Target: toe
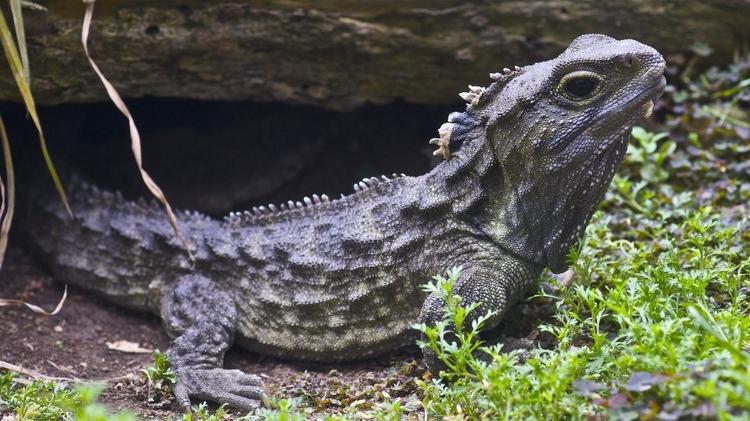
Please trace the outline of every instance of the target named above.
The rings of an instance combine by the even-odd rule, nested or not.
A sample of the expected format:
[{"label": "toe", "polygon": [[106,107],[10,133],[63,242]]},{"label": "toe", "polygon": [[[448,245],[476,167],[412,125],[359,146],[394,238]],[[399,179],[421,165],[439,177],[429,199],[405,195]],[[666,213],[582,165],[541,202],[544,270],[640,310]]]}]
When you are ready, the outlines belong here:
[{"label": "toe", "polygon": [[219,368],[193,368],[195,369],[181,369],[177,384],[174,387],[174,393],[177,400],[183,407],[190,408],[190,398],[205,400],[221,403],[225,403],[231,407],[249,412],[261,406],[260,400],[264,397],[261,380],[259,376],[244,373],[239,370],[226,370]]},{"label": "toe", "polygon": [[234,388],[231,392],[240,396],[256,400],[260,400],[264,398],[264,393],[262,388],[254,386],[247,386],[241,385]]},{"label": "toe", "polygon": [[230,393],[220,393],[217,397],[221,402],[225,403],[229,406],[238,410],[247,412],[251,412],[260,407],[261,403],[259,400],[250,398],[236,394]]},{"label": "toe", "polygon": [[258,386],[262,386],[262,380],[259,376],[250,374],[244,374],[238,378],[238,383],[245,385]]}]

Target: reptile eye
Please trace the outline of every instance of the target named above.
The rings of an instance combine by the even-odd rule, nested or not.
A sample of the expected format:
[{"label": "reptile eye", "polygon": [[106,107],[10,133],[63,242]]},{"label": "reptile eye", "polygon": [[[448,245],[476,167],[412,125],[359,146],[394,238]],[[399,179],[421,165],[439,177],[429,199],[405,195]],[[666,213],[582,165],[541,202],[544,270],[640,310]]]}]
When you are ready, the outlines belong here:
[{"label": "reptile eye", "polygon": [[579,71],[568,74],[561,79],[558,89],[567,99],[574,101],[579,101],[587,99],[593,96],[597,91],[603,79],[598,75],[592,72],[584,71]]},{"label": "reptile eye", "polygon": [[591,78],[585,77],[587,78],[578,78],[568,81],[565,85],[565,90],[570,94],[577,97],[585,97],[589,95],[596,87],[598,83],[598,80]]}]

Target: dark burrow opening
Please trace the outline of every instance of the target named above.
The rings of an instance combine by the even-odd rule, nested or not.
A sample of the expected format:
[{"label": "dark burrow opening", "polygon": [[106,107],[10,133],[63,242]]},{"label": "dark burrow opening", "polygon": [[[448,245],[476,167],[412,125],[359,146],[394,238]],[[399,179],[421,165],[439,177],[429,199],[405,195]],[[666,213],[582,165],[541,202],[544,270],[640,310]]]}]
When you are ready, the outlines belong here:
[{"label": "dark burrow opening", "polygon": [[[400,103],[383,106],[369,106],[350,112],[331,111],[313,107],[272,104],[216,102],[169,99],[144,98],[127,102],[141,132],[145,167],[161,187],[175,208],[198,210],[216,216],[256,206],[302,199],[313,194],[326,194],[331,197],[351,193],[353,184],[363,178],[395,173],[416,175],[426,172],[437,162],[431,153],[433,148],[427,143],[450,112],[463,106],[420,106]],[[40,115],[53,160],[60,165],[60,172],[79,171],[102,188],[121,191],[127,198],[150,197],[137,171],[131,152],[127,121],[110,103],[97,103],[40,107]],[[17,184],[20,196],[29,179],[45,171],[33,126],[19,104],[0,104],[0,111],[7,125],[18,171]]]}]

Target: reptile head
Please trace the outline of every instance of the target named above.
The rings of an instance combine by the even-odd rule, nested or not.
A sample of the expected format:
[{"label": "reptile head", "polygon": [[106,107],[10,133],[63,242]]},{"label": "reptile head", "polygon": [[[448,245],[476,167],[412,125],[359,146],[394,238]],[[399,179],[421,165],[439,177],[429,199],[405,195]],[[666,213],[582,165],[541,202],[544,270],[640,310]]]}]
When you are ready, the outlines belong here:
[{"label": "reptile head", "polygon": [[485,123],[486,136],[503,171],[503,187],[510,212],[517,216],[514,228],[522,232],[528,247],[534,250],[536,260],[547,265],[554,271],[565,271],[568,251],[579,239],[624,157],[631,128],[640,117],[651,114],[651,108],[665,86],[664,71],[666,62],[655,49],[633,40],[618,40],[602,35],[585,35],[578,38],[557,58],[496,75],[498,81],[472,99],[469,111]]}]

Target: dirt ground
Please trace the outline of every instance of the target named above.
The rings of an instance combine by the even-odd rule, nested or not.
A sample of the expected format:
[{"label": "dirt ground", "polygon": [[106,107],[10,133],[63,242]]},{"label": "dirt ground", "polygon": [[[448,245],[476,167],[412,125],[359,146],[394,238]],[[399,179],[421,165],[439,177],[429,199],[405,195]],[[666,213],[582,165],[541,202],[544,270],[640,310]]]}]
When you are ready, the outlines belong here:
[{"label": "dirt ground", "polygon": [[[0,307],[0,360],[50,376],[87,381],[107,381],[107,386],[100,400],[112,408],[135,410],[143,419],[176,419],[182,412],[172,400],[148,402],[146,384],[137,373],[141,368],[151,365],[151,356],[147,353],[134,354],[108,349],[107,342],[126,341],[136,343],[144,348],[166,350],[170,341],[157,318],[123,310],[81,290],[69,289],[68,298],[61,312],[51,317],[36,314],[24,308]],[[282,361],[233,348],[226,357],[226,366],[261,375],[265,381],[264,387],[268,395],[279,398],[302,397],[304,410],[311,414],[334,413],[353,408],[365,410],[400,397],[404,403],[417,402],[420,392],[415,380],[428,377],[418,351],[413,349],[363,362],[331,365],[313,365]],[[21,299],[52,310],[62,295],[64,287],[57,283],[19,248],[10,248],[4,269],[0,272],[0,297]],[[540,319],[549,316],[550,306],[542,302],[526,301],[500,330],[507,349],[528,347],[543,342],[535,328]],[[412,410],[420,410],[413,404]]]}]

